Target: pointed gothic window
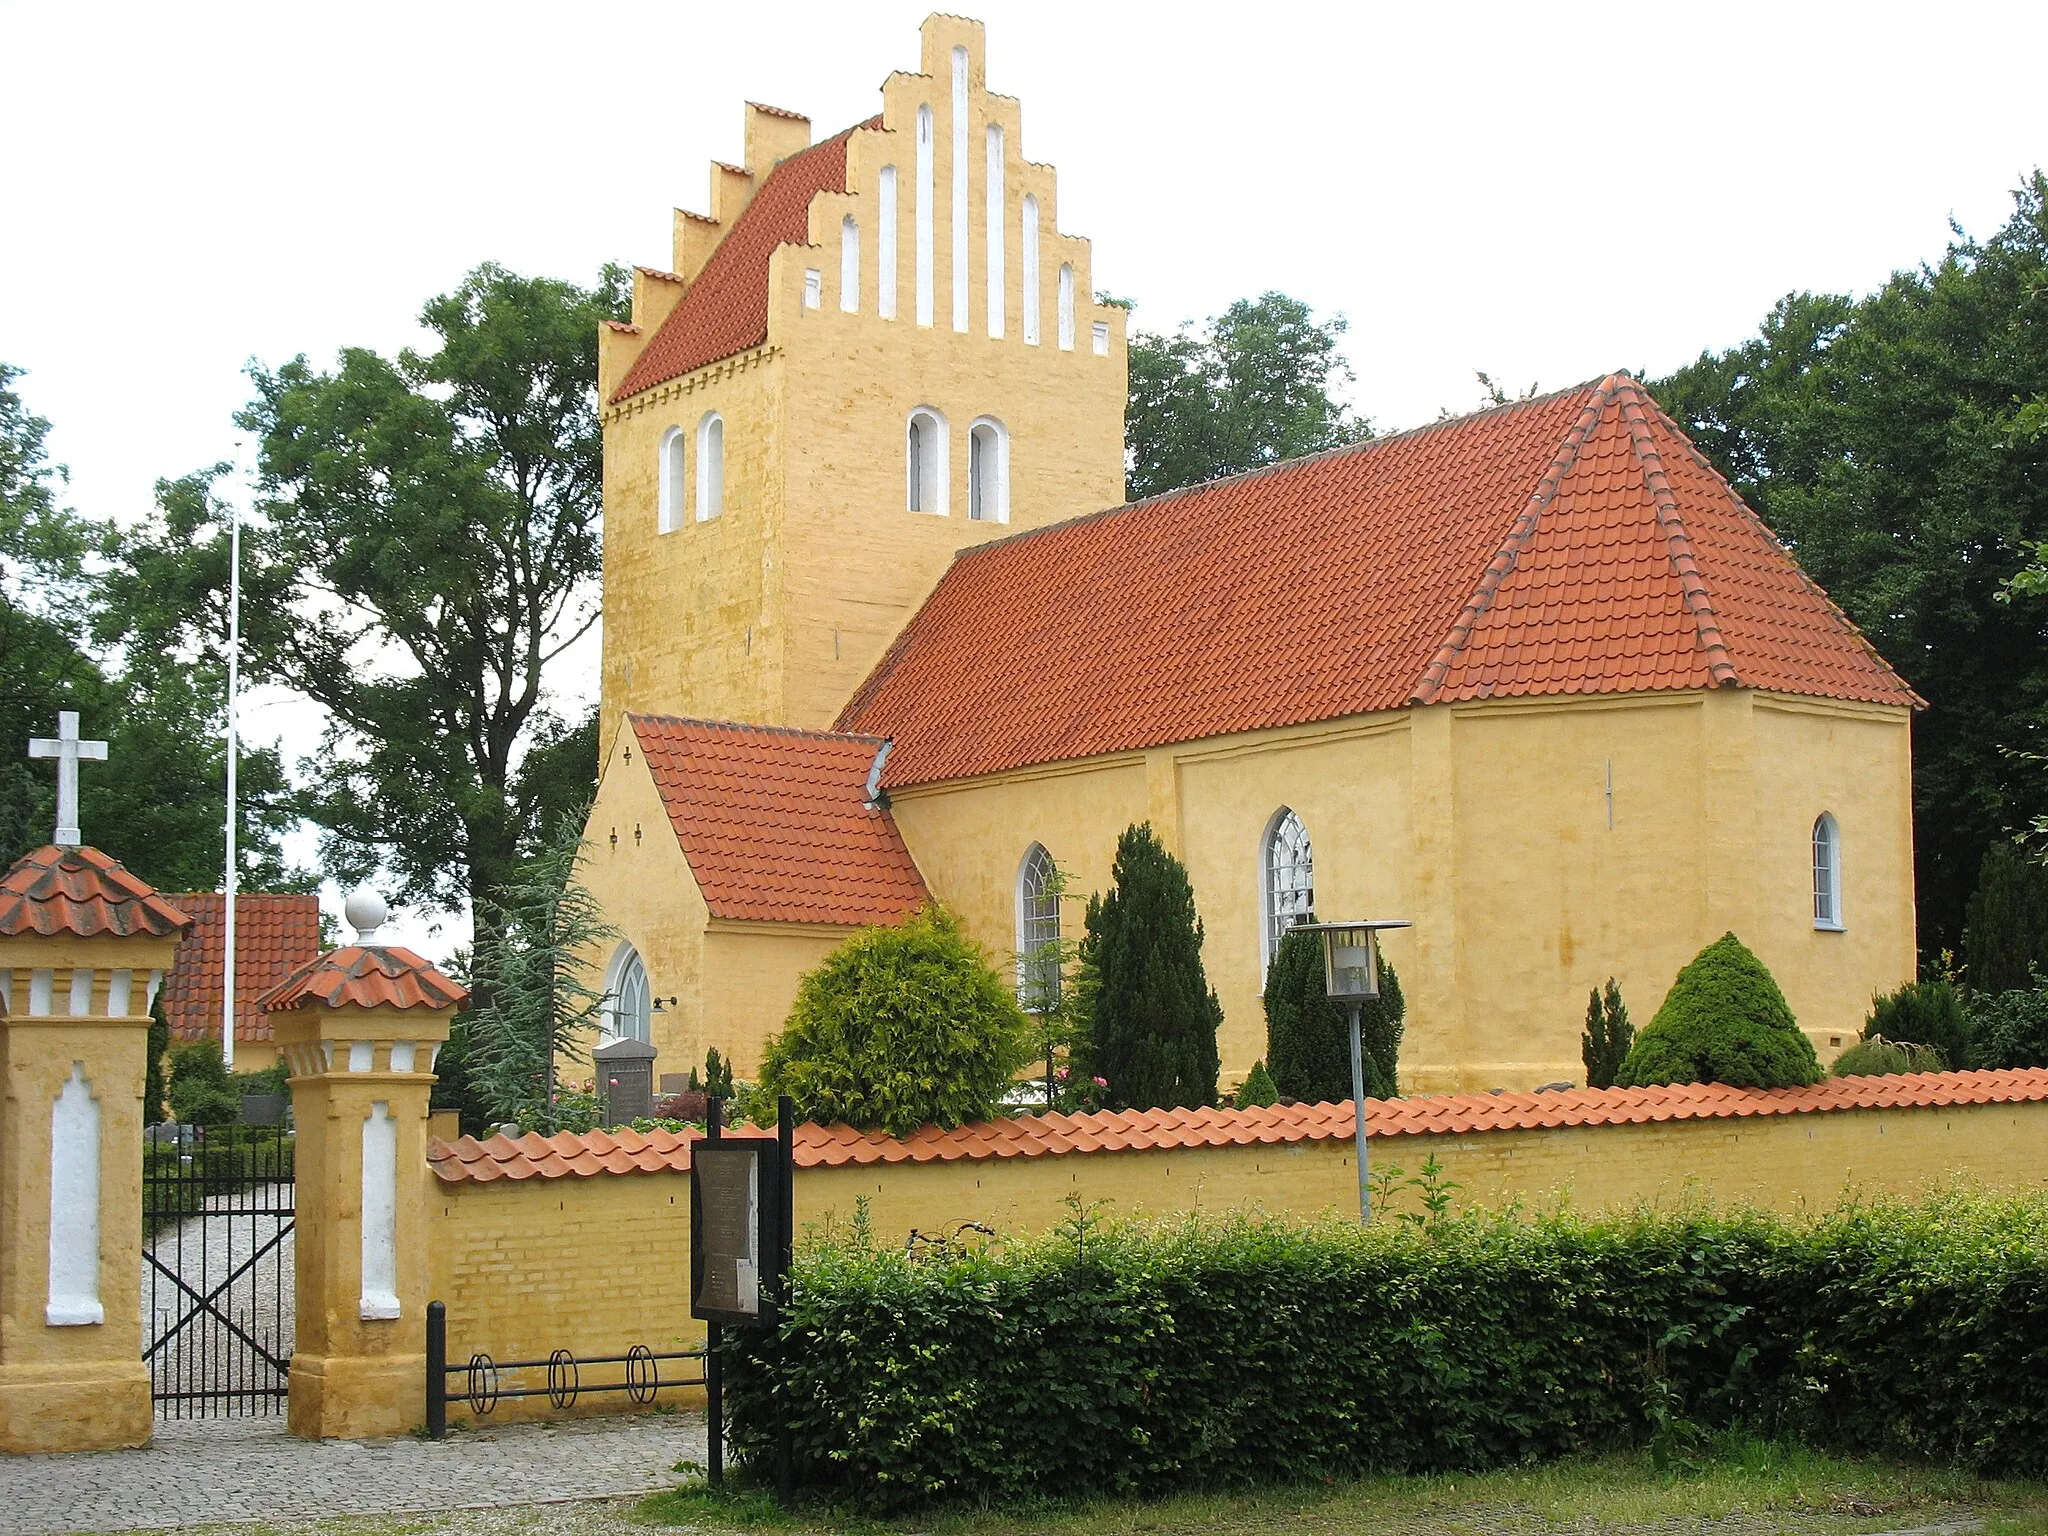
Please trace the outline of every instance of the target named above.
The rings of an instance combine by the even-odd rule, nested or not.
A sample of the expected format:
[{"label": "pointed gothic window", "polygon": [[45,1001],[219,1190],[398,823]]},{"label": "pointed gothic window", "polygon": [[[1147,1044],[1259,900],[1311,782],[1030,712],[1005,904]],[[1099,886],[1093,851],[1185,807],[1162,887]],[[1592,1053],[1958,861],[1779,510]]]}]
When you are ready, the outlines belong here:
[{"label": "pointed gothic window", "polygon": [[1841,841],[1838,825],[1832,815],[1824,812],[1815,822],[1812,831],[1813,920],[1815,929],[1837,931],[1844,929],[1841,895]]},{"label": "pointed gothic window", "polygon": [[994,418],[980,418],[970,428],[969,457],[969,514],[971,521],[1008,522],[1009,445],[1006,429]]},{"label": "pointed gothic window", "polygon": [[651,992],[645,967],[637,951],[629,942],[621,945],[613,959],[607,980],[604,1022],[605,1043],[629,1039],[651,1044]]},{"label": "pointed gothic window", "polygon": [[658,532],[674,532],[682,523],[686,443],[684,431],[679,427],[671,427],[661,438],[658,462]]},{"label": "pointed gothic window", "polygon": [[697,480],[696,517],[699,522],[709,521],[721,515],[723,508],[723,424],[718,412],[708,412],[700,421],[697,432]]},{"label": "pointed gothic window", "polygon": [[1018,1001],[1027,1012],[1041,1012],[1059,1002],[1062,980],[1059,962],[1060,921],[1057,872],[1053,861],[1042,845],[1034,843],[1025,855],[1017,880],[1016,944],[1018,961]]},{"label": "pointed gothic window", "polygon": [[1304,824],[1293,810],[1284,808],[1269,823],[1261,855],[1262,912],[1264,920],[1263,962],[1269,967],[1288,928],[1299,922],[1312,920],[1314,906],[1313,852]]},{"label": "pointed gothic window", "polygon": [[906,432],[906,508],[911,511],[945,515],[947,511],[945,466],[947,461],[946,425],[943,417],[928,407],[919,407],[910,414]]}]

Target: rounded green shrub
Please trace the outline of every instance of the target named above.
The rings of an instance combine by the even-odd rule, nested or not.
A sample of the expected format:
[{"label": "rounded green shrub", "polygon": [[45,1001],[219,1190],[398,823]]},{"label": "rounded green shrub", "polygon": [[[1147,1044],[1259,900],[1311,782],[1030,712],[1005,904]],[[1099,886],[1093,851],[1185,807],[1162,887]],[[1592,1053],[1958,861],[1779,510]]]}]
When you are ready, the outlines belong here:
[{"label": "rounded green shrub", "polygon": [[1832,1071],[1836,1077],[1876,1076],[1946,1071],[1947,1064],[1941,1052],[1925,1045],[1890,1040],[1881,1035],[1872,1035],[1845,1049],[1833,1064]]},{"label": "rounded green shrub", "polygon": [[1713,1081],[1743,1087],[1773,1088],[1810,1085],[1825,1076],[1810,1041],[1801,1033],[1780,988],[1763,963],[1731,932],[1708,946],[1680,971],[1655,1017],[1638,1037],[1615,1080],[1618,1087]]},{"label": "rounded green shrub", "polygon": [[804,977],[783,1031],[768,1042],[761,1069],[758,1094],[768,1105],[787,1093],[801,1119],[906,1135],[929,1123],[948,1128],[997,1114],[1015,1073],[1026,1061],[1026,1023],[1010,989],[946,911],[931,906],[897,926],[862,929]]},{"label": "rounded green shrub", "polygon": [[1237,1088],[1232,1102],[1235,1108],[1269,1107],[1277,1104],[1280,1096],[1274,1080],[1262,1058],[1254,1066]]},{"label": "rounded green shrub", "polygon": [[1889,1042],[1911,1041],[1939,1052],[1945,1067],[1926,1070],[1961,1069],[1968,1065],[1970,1029],[1959,988],[1945,978],[1905,984],[1892,993],[1875,997],[1861,1036],[1867,1041],[1880,1036]]}]

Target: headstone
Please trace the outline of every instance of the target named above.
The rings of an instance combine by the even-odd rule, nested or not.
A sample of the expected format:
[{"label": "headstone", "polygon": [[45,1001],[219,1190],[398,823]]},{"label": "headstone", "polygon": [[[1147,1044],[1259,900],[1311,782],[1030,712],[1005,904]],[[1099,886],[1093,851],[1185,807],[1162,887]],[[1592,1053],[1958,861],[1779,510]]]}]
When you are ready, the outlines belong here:
[{"label": "headstone", "polygon": [[289,1095],[281,1094],[244,1093],[241,1097],[239,1124],[254,1126],[274,1126],[283,1124],[289,1102]]},{"label": "headstone", "polygon": [[600,1099],[604,1106],[604,1124],[609,1127],[652,1116],[653,1108],[653,1064],[657,1054],[653,1045],[629,1039],[598,1048],[592,1053]]}]

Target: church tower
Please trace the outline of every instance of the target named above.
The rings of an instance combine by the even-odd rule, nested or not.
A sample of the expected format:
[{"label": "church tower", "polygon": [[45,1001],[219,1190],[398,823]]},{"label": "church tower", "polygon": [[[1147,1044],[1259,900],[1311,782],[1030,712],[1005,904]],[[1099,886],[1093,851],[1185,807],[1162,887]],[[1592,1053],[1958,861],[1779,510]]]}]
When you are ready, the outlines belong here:
[{"label": "church tower", "polygon": [[608,325],[601,338],[605,521],[602,751],[606,752],[626,710],[813,728],[828,727],[961,547],[1121,503],[1124,489],[1125,310],[1094,303],[1088,242],[1059,232],[1054,169],[1024,159],[1019,102],[986,90],[982,24],[937,14],[923,22],[920,71],[887,78],[880,115],[814,144],[806,118],[753,103],[746,106],[743,165],[712,164],[709,216],[676,211],[672,272],[636,269],[632,323]]}]

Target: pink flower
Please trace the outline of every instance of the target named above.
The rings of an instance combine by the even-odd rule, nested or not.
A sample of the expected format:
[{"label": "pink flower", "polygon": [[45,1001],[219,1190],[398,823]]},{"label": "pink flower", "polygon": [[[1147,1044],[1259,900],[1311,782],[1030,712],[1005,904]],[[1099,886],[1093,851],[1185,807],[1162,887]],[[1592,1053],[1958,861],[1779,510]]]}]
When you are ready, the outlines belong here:
[{"label": "pink flower", "polygon": [[1108,1085],[1106,1079],[1098,1076],[1092,1080],[1098,1087],[1107,1088]]}]

